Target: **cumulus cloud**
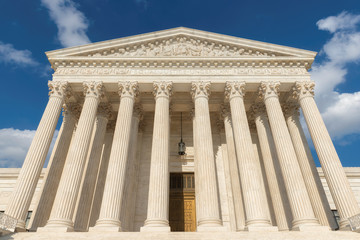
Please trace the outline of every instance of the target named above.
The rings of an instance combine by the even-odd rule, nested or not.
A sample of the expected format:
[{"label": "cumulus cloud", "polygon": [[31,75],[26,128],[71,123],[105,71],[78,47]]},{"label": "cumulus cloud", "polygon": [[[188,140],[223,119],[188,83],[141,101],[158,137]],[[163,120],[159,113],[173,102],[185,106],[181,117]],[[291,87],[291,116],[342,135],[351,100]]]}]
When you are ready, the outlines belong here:
[{"label": "cumulus cloud", "polygon": [[49,11],[50,16],[57,26],[58,30],[58,38],[60,42],[64,47],[68,47],[90,43],[90,41],[86,33],[88,27],[88,23],[87,19],[83,13],[76,8],[75,3],[71,0],[41,0],[42,3]]},{"label": "cumulus cloud", "polygon": [[317,23],[318,28],[329,32],[332,34],[330,39],[323,47],[319,55],[325,56],[323,61],[314,63],[311,72],[311,78],[316,82],[315,95],[320,111],[331,135],[335,139],[340,139],[345,136],[351,134],[360,134],[360,92],[342,93],[336,90],[337,86],[347,81],[348,65],[358,63],[360,59],[360,15],[355,15],[347,12],[343,12],[336,16],[332,16],[319,20]]},{"label": "cumulus cloud", "polygon": [[15,64],[17,64],[21,66],[31,66],[36,65],[39,63],[37,61],[32,58],[32,53],[28,50],[16,50],[12,44],[7,44],[0,41],[0,62]]},{"label": "cumulus cloud", "polygon": [[[35,130],[22,130],[11,128],[0,129],[0,168],[7,167],[12,167],[17,168],[21,167],[26,156],[29,147],[35,134]],[[55,140],[58,134],[58,131],[56,131],[52,142],[50,148],[47,158],[48,159],[52,150]]]}]

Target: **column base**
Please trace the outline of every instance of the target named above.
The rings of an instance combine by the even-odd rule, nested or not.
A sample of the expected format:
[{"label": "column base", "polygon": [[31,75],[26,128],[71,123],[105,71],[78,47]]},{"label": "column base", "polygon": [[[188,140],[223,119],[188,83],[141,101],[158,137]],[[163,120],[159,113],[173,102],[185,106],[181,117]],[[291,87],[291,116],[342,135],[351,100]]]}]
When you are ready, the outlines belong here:
[{"label": "column base", "polygon": [[88,232],[122,232],[122,228],[118,226],[98,226],[93,227],[90,227]]},{"label": "column base", "polygon": [[341,219],[339,223],[339,230],[342,231],[351,231],[350,223],[348,219]]},{"label": "column base", "polygon": [[169,232],[171,231],[170,226],[144,226],[140,228],[140,232]]},{"label": "column base", "polygon": [[294,227],[293,226],[292,231],[296,231],[309,232],[322,232],[331,231],[330,227],[326,226],[316,225],[299,225],[301,226]]},{"label": "column base", "polygon": [[26,228],[20,227],[16,227],[15,230],[15,232],[26,232],[27,231]]},{"label": "column base", "polygon": [[197,226],[197,230],[195,231],[200,232],[226,232],[229,230],[226,227],[222,226]]},{"label": "column base", "polygon": [[275,232],[279,231],[278,228],[279,227],[273,226],[258,226],[254,225],[256,226],[246,226],[244,230],[250,232]]},{"label": "column base", "polygon": [[74,229],[72,227],[60,226],[59,227],[51,226],[48,227],[44,226],[46,227],[41,227],[37,228],[37,232],[74,232]]}]

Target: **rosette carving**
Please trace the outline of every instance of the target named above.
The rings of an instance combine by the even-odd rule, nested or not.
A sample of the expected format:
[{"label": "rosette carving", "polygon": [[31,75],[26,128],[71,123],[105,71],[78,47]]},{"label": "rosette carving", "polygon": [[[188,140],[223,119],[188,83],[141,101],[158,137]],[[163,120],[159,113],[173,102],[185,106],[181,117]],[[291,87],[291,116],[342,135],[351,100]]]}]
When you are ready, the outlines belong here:
[{"label": "rosette carving", "polygon": [[172,82],[168,81],[161,81],[157,82],[154,82],[153,85],[153,89],[154,87],[153,93],[155,98],[160,97],[170,97],[172,94]]},{"label": "rosette carving", "polygon": [[207,98],[209,97],[211,93],[210,89],[211,83],[210,81],[196,81],[191,83],[191,94],[193,99],[200,97],[204,97]]},{"label": "rosette carving", "polygon": [[71,95],[71,88],[68,82],[66,81],[48,81],[49,92],[49,96],[52,97],[59,97],[65,99],[69,98]]},{"label": "rosette carving", "polygon": [[279,90],[280,82],[276,81],[271,81],[269,82],[261,82],[259,88],[259,95],[260,99],[264,99],[264,100],[270,97],[278,97],[279,95]]},{"label": "rosette carving", "polygon": [[225,87],[225,99],[227,100],[231,100],[231,98],[236,97],[244,97],[245,95],[245,82],[243,81],[233,81],[229,82],[226,82]]},{"label": "rosette carving", "polygon": [[83,81],[84,93],[85,97],[95,97],[99,99],[99,100],[103,98],[104,96],[104,89],[103,84],[101,81],[97,82],[93,81],[85,81],[84,83]]},{"label": "rosette carving", "polygon": [[135,98],[139,95],[138,82],[134,81],[134,82],[127,81],[125,82],[119,82],[118,84],[119,90],[118,92],[121,97],[128,97]]},{"label": "rosette carving", "polygon": [[305,97],[313,97],[314,95],[314,91],[315,83],[311,81],[304,81],[300,82],[296,82],[294,87],[293,88],[293,98],[295,99],[299,99],[299,100]]}]

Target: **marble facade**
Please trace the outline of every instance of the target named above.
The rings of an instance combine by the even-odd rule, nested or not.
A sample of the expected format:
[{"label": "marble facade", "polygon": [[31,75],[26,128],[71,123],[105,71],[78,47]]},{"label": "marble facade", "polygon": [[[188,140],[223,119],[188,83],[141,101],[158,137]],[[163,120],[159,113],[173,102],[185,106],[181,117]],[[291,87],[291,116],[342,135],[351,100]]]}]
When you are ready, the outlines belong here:
[{"label": "marble facade", "polygon": [[[339,229],[349,230],[348,218],[360,213],[360,208],[314,100],[314,85],[308,72],[316,53],[308,51],[185,28],[176,28],[168,30],[47,52],[47,56],[55,72],[49,84],[49,101],[18,177],[16,185],[4,213],[18,219],[17,231],[25,230],[25,221],[60,113],[63,108],[63,122],[46,173],[39,198],[29,225],[30,230],[42,234],[57,232],[88,232],[92,234],[108,232],[138,231],[146,233],[170,232],[169,217],[170,173],[195,173],[196,232],[266,232],[289,231],[311,232],[315,231],[330,232],[338,227],[333,215],[299,120],[299,108],[302,111],[319,159],[328,188],[340,217]],[[177,143],[180,139],[180,112],[183,116],[183,137],[186,147],[186,155],[178,155]]]}]

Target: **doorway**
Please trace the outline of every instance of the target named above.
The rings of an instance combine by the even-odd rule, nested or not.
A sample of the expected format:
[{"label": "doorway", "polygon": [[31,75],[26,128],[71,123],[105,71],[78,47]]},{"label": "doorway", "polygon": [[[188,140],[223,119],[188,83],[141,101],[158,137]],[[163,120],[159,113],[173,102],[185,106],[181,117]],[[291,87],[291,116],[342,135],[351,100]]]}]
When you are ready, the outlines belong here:
[{"label": "doorway", "polygon": [[170,189],[169,212],[169,223],[172,231],[179,231],[192,232],[196,231],[196,218],[195,195],[195,182],[193,173],[170,173]]}]

